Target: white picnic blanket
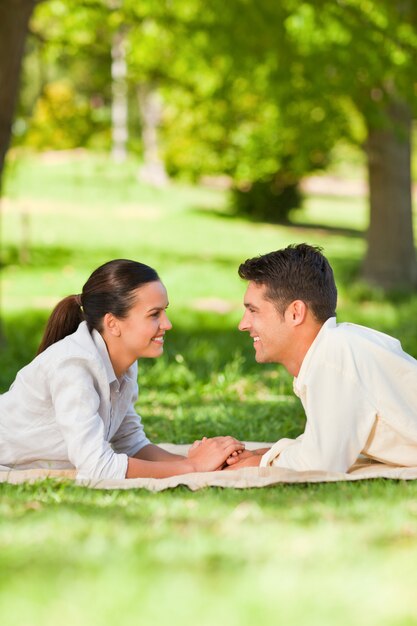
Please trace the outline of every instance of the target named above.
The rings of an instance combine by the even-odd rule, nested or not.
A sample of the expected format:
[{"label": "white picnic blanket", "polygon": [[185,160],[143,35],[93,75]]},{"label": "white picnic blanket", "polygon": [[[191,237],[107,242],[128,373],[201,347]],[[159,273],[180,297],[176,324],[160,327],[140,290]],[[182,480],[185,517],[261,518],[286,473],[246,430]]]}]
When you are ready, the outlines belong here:
[{"label": "white picnic blanket", "polygon": [[[27,482],[33,482],[46,478],[55,478],[63,480],[72,480],[78,485],[96,489],[146,489],[152,491],[159,491],[183,485],[194,491],[206,487],[239,488],[257,488],[282,483],[306,483],[346,481],[354,481],[375,478],[383,478],[407,480],[417,479],[417,467],[397,467],[375,462],[365,459],[361,459],[346,473],[336,473],[320,471],[298,472],[281,468],[267,468],[249,467],[234,471],[203,472],[187,474],[160,479],[154,478],[145,478],[110,480],[76,480],[76,469],[42,468],[14,469],[0,465],[0,482],[18,483]],[[179,454],[186,454],[189,445],[163,444],[157,444],[170,451]],[[246,448],[251,449],[272,445],[267,443],[255,442],[246,442]]]}]

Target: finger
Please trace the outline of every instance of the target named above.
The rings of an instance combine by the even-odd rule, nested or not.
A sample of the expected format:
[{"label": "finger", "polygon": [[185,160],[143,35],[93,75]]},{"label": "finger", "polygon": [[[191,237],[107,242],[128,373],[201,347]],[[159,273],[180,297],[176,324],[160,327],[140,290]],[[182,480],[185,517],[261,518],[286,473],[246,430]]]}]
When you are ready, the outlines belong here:
[{"label": "finger", "polygon": [[226,457],[226,458],[232,455],[232,453],[240,449],[241,449],[241,444],[232,442],[224,446],[224,450]]},{"label": "finger", "polygon": [[240,461],[239,457],[231,456],[229,456],[226,460],[226,464],[229,465],[233,465],[239,462]]}]

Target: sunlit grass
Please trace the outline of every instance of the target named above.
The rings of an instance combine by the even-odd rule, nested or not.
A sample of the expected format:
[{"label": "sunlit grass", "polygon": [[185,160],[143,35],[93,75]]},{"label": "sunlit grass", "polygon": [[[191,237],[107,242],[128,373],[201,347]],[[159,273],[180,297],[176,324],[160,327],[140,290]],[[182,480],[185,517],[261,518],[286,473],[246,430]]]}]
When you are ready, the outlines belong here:
[{"label": "sunlit grass", "polygon": [[211,489],[191,494],[182,488],[156,495],[144,492],[93,492],[47,481],[35,487],[2,486],[0,541],[2,623],[43,625],[64,624],[165,624],[193,624],[197,613],[199,623],[209,626],[224,621],[237,626],[280,622],[296,626],[303,624],[414,624],[415,586],[417,579],[414,563],[417,556],[416,485],[383,481],[357,484],[282,486],[261,490],[236,491]]},{"label": "sunlit grass", "polygon": [[[182,488],[157,494],[139,491],[99,492],[49,481],[33,485],[0,485],[0,619],[5,626],[150,624],[247,626],[276,624],[312,626],[355,625],[409,626],[416,624],[417,484],[376,480],[359,483],[291,485],[244,491],[208,489],[193,494]],[[4,203],[2,300],[7,342],[1,353],[0,390],[7,390],[18,369],[34,356],[48,312],[59,297],[78,291],[95,266],[113,257],[131,257],[155,266],[168,287],[173,330],[168,334],[163,358],[139,362],[140,398],[137,406],[152,441],[188,442],[199,436],[231,433],[243,439],[270,440],[301,433],[304,422],[301,406],[294,396],[290,376],[280,366],[255,364],[251,342],[237,330],[245,285],[237,277],[237,266],[247,257],[301,241],[322,245],[333,265],[339,286],[339,318],[366,324],[398,336],[407,350],[417,357],[417,295],[411,294],[384,295],[363,285],[357,278],[365,248],[363,232],[368,217],[364,198],[309,197],[294,226],[275,226],[230,219],[223,191],[177,185],[157,191],[137,183],[135,162],[117,168],[106,160],[82,156],[53,162],[27,160],[17,166],[6,188],[8,197]],[[29,259],[25,266],[19,262],[27,226]]]}]

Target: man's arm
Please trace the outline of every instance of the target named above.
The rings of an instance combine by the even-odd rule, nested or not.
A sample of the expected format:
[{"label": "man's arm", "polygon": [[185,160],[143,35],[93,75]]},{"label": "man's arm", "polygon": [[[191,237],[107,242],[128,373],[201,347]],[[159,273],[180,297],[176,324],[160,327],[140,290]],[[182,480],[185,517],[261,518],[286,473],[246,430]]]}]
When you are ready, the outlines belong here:
[{"label": "man's arm", "polygon": [[295,440],[280,440],[262,460],[262,465],[270,465],[300,471],[315,470],[319,471],[346,472],[356,460],[363,449],[369,436],[376,417],[376,411],[359,379],[346,371],[341,371],[331,365],[323,363],[317,365],[313,374],[309,380],[304,403],[307,419],[305,433]]}]

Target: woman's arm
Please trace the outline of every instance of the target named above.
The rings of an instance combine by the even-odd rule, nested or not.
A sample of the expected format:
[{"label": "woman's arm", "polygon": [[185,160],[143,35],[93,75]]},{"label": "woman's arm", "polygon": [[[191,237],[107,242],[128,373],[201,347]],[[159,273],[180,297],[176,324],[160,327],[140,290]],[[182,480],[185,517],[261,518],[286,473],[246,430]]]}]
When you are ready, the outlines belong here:
[{"label": "woman's arm", "polygon": [[183,455],[173,454],[154,444],[147,444],[138,451],[133,457],[133,458],[147,461],[162,462],[178,461],[186,459]]},{"label": "woman's arm", "polygon": [[[129,457],[126,478],[147,477],[161,478],[195,472],[200,472],[213,471],[221,468],[229,456],[234,452],[244,448],[244,444],[231,437],[215,437],[213,438],[204,440],[199,446],[190,451],[188,457],[164,461],[158,460],[150,460]],[[177,456],[175,455],[168,455],[171,457]]]}]

